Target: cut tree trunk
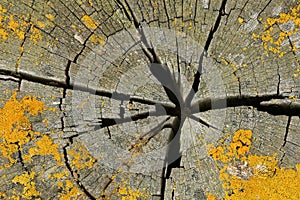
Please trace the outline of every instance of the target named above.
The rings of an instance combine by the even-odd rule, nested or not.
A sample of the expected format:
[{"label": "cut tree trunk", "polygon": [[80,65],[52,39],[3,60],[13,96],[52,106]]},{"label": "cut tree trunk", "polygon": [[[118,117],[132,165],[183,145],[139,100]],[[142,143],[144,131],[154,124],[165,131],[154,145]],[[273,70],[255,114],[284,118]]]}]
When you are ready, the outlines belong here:
[{"label": "cut tree trunk", "polygon": [[[43,112],[35,116],[28,114],[31,124],[31,130],[41,133],[21,146],[17,143],[19,150],[11,155],[16,162],[12,163],[0,153],[0,166],[10,165],[0,169],[0,197],[6,198],[19,196],[23,198],[59,199],[65,196],[77,199],[118,199],[129,194],[144,199],[206,199],[209,192],[220,199],[225,195],[217,165],[208,152],[207,145],[214,144],[240,129],[252,129],[253,137],[250,153],[261,155],[276,155],[280,167],[293,167],[300,161],[300,102],[298,98],[300,94],[299,31],[287,36],[282,36],[282,43],[276,43],[283,33],[295,30],[297,25],[291,21],[277,21],[272,25],[269,19],[280,19],[280,13],[290,13],[290,7],[295,7],[300,2],[276,0],[271,1],[195,0],[182,1],[150,0],[91,0],[73,1],[53,0],[45,1],[5,0],[0,3],[0,37],[1,47],[0,62],[1,108],[8,101],[13,91],[18,91],[18,100],[27,95],[34,96],[48,107],[56,110]],[[32,154],[30,162],[23,159],[44,135],[49,136],[56,147],[62,161],[56,161],[48,146],[48,154]],[[35,172],[33,176],[18,182],[15,177]],[[1,137],[2,146],[7,145]],[[38,194],[29,189],[34,187]]]}]

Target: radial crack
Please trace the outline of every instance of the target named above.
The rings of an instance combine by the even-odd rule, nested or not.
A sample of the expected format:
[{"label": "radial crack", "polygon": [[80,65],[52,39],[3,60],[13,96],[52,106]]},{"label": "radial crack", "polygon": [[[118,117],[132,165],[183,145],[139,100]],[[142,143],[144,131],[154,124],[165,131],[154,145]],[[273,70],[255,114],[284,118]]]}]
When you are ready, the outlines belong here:
[{"label": "radial crack", "polygon": [[186,99],[186,105],[190,105],[191,102],[197,92],[198,92],[200,83],[200,78],[202,74],[203,68],[203,59],[206,54],[213,39],[215,33],[220,25],[222,16],[223,16],[225,12],[225,8],[227,0],[223,0],[220,8],[219,11],[217,18],[213,27],[210,31],[203,50],[199,58],[198,64],[198,68],[196,74],[194,75],[194,79],[191,90],[190,91]]},{"label": "radial crack", "polygon": [[284,143],[282,144],[282,148],[284,148],[286,144],[289,130],[290,125],[292,116],[289,116],[288,119],[285,132],[284,139]]},{"label": "radial crack", "polygon": [[84,193],[84,194],[92,200],[96,200],[96,196],[95,198],[84,186],[79,179],[75,176],[76,172],[73,171],[71,165],[70,167],[67,151],[68,146],[69,148],[69,142],[67,145],[63,147],[63,155],[65,162],[65,164],[72,177],[80,188]]},{"label": "radial crack", "polygon": [[183,101],[183,100],[179,99],[177,99],[181,97],[180,92],[177,86],[176,87],[176,82],[172,76],[166,64],[162,62],[156,53],[154,49],[150,44],[146,37],[143,26],[141,24],[138,20],[134,13],[129,4],[126,0],[125,1],[126,7],[120,0],[116,0],[116,1],[121,7],[124,11],[129,20],[132,18],[135,27],[138,32],[139,32],[143,46],[142,45],[142,50],[150,62],[149,66],[150,70],[156,79],[160,82],[164,89],[170,101],[174,103],[178,108]]},{"label": "radial crack", "polygon": [[280,115],[295,116],[299,116],[300,110],[300,102],[293,102],[292,100],[285,97],[281,95],[273,94],[267,94],[269,95],[247,96],[249,95],[236,96],[232,96],[213,98],[205,98],[198,101],[192,104],[191,109],[191,113],[205,112],[206,111],[220,109],[224,109],[230,107],[248,106],[252,106],[256,108],[260,111],[267,112],[272,115]]}]

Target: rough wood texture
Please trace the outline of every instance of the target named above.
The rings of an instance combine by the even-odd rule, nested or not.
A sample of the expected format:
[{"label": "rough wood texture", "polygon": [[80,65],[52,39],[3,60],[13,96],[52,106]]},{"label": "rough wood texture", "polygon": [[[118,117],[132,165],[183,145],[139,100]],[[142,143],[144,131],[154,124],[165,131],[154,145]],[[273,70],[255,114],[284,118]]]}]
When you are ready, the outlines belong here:
[{"label": "rough wood texture", "polygon": [[[0,72],[1,108],[7,102],[14,91],[18,91],[17,99],[30,95],[45,103],[45,107],[57,109],[44,111],[36,115],[24,114],[30,118],[30,129],[41,135],[25,135],[32,139],[21,145],[20,141],[13,143],[1,137],[2,149],[13,144],[18,148],[11,155],[13,162],[1,153],[0,166],[9,165],[0,169],[0,197],[6,199],[10,197],[53,199],[67,198],[84,199],[120,199],[125,196],[144,199],[206,199],[209,192],[220,199],[225,195],[215,161],[208,155],[207,144],[215,144],[222,138],[240,129],[251,129],[253,134],[251,153],[261,155],[276,155],[281,167],[293,167],[300,162],[300,101],[299,30],[299,14],[298,22],[282,19],[281,13],[291,13],[290,7],[296,7],[300,1],[277,0],[265,1],[201,0],[176,1],[162,0],[88,0],[65,1],[61,0],[38,1],[30,0],[5,0],[0,2]],[[51,151],[53,145],[47,146],[44,154],[30,152],[45,135],[56,145],[59,159],[55,159],[56,154]],[[32,155],[31,160],[26,160],[26,155]],[[270,19],[279,19],[273,24]]]}]

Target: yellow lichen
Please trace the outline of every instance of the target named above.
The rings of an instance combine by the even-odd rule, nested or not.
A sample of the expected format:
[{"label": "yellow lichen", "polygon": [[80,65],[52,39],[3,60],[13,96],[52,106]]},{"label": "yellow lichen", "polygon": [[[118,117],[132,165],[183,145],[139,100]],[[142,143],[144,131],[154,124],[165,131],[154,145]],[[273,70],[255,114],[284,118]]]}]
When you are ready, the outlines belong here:
[{"label": "yellow lichen", "polygon": [[296,72],[296,73],[293,74],[294,78],[298,78],[300,75],[300,68],[298,68]]},{"label": "yellow lichen", "polygon": [[0,192],[0,198],[7,199],[7,197],[6,193],[2,192]]},{"label": "yellow lichen", "polygon": [[238,18],[238,22],[242,24],[244,21],[244,19],[240,17]]},{"label": "yellow lichen", "polygon": [[233,140],[227,147],[226,145],[222,146],[221,145],[217,147],[210,147],[209,154],[211,156],[216,160],[220,160],[222,162],[229,162],[236,158],[237,159],[242,159],[249,150],[251,144],[251,140],[252,134],[251,130],[241,130],[243,129],[236,131],[233,136]]},{"label": "yellow lichen", "polygon": [[135,190],[130,187],[120,187],[118,191],[119,195],[120,195],[122,200],[136,200],[141,198],[142,196],[145,200],[147,196],[149,195],[146,195],[138,189]]},{"label": "yellow lichen", "polygon": [[59,193],[59,196],[61,200],[66,200],[75,199],[82,194],[84,193],[80,191],[78,187],[73,185],[72,181],[68,180],[65,180],[63,184],[63,182],[58,182],[58,187],[64,190],[62,191],[64,192]]},{"label": "yellow lichen", "polygon": [[97,28],[98,24],[98,23],[93,20],[90,16],[86,15],[84,15],[81,19],[84,24],[89,28],[93,30],[95,30]]},{"label": "yellow lichen", "polygon": [[[16,14],[7,14],[5,9],[0,5],[0,35],[3,40],[7,40],[11,38],[15,38],[19,39],[23,41],[25,39],[25,35],[28,35],[33,44],[37,44],[37,42],[43,39],[42,34],[42,32],[37,28],[35,27],[43,28],[50,24],[40,21],[33,18],[29,19],[29,17],[25,15],[20,16]],[[46,15],[46,17],[52,21],[54,19],[52,15]]]},{"label": "yellow lichen", "polygon": [[52,14],[46,14],[45,17],[51,21],[54,21],[55,18],[54,17]]},{"label": "yellow lichen", "polygon": [[[279,16],[275,17],[270,17],[265,20],[264,24],[264,28],[265,30],[260,34],[253,34],[253,37],[255,40],[260,39],[262,40],[262,45],[266,54],[269,52],[271,52],[278,55],[279,58],[283,57],[286,53],[285,51],[282,51],[282,46],[284,41],[289,39],[292,35],[296,35],[299,30],[300,26],[300,0],[298,5],[290,8],[290,12],[288,13],[280,13]],[[292,30],[281,30],[280,27],[278,32],[278,26],[286,24],[286,23],[290,23],[293,25],[291,29]],[[297,50],[295,46],[289,48],[293,50],[291,51],[293,51]]]},{"label": "yellow lichen", "polygon": [[7,11],[7,9],[3,8],[0,4],[0,14],[6,13]]},{"label": "yellow lichen", "polygon": [[216,197],[210,193],[208,193],[207,196],[207,200],[216,200]]},{"label": "yellow lichen", "polygon": [[8,34],[6,30],[2,28],[0,28],[0,34],[2,38],[2,39],[7,40],[8,38]]},{"label": "yellow lichen", "polygon": [[25,115],[26,112],[31,115],[36,115],[43,112],[45,110],[43,102],[39,101],[34,97],[26,96],[20,101],[16,99],[17,93],[14,93],[8,101],[7,101],[2,109],[0,109],[0,141],[1,139],[0,147],[2,159],[3,158],[9,159],[7,160],[10,162],[3,166],[0,166],[0,169],[6,167],[12,166],[16,161],[12,156],[16,151],[24,145],[31,141],[35,136],[39,136],[40,134],[39,132],[35,132],[31,130],[31,123],[29,119],[29,116]]},{"label": "yellow lichen", "polygon": [[42,36],[41,31],[34,26],[32,25],[30,29],[31,32],[30,39],[34,44],[37,44],[38,41],[42,40],[43,37]]},{"label": "yellow lichen", "polygon": [[46,26],[46,24],[44,22],[38,21],[37,22],[37,26],[41,28],[47,27]]},{"label": "yellow lichen", "polygon": [[36,146],[33,147],[29,149],[29,153],[28,155],[24,155],[24,161],[27,162],[34,156],[37,155],[47,156],[50,155],[58,162],[62,161],[61,160],[61,156],[58,150],[58,144],[53,143],[52,139],[48,136],[47,135],[43,135],[42,138],[35,142]]},{"label": "yellow lichen", "polygon": [[[223,183],[222,185],[226,192],[224,198],[225,200],[254,199],[270,199],[268,200],[287,199],[295,200],[300,199],[299,185],[300,183],[300,164],[295,165],[297,170],[281,168],[277,165],[276,154],[272,156],[266,156],[252,155],[249,153],[251,142],[252,132],[249,130],[238,130],[234,135],[232,141],[229,145],[223,145],[216,147],[210,147],[210,154],[213,158],[215,160],[224,165],[219,169],[220,179]],[[213,195],[209,194],[206,199],[215,199]]]},{"label": "yellow lichen", "polygon": [[93,167],[93,165],[96,161],[89,153],[87,149],[80,143],[75,143],[77,144],[71,147],[73,148],[69,150],[68,153],[71,166],[77,168],[75,169],[79,170],[87,168],[89,169]]},{"label": "yellow lichen", "polygon": [[61,179],[65,177],[67,177],[68,173],[68,171],[67,170],[63,170],[63,171],[59,173],[50,174],[49,173],[48,178],[52,180],[53,179]]},{"label": "yellow lichen", "polygon": [[38,197],[40,194],[41,193],[37,191],[35,186],[35,182],[31,181],[34,179],[34,172],[31,172],[30,174],[27,172],[26,172],[21,175],[14,177],[14,179],[12,180],[14,183],[18,183],[22,185],[23,185],[23,189],[22,198],[28,199],[32,199],[34,197]]},{"label": "yellow lichen", "polygon": [[[43,112],[48,110],[55,111],[55,109],[49,108],[45,108],[44,102],[37,100],[36,97],[30,96],[26,96],[19,100],[17,98],[17,94],[15,91],[8,101],[4,104],[3,108],[0,108],[0,155],[4,165],[0,167],[2,170],[13,166],[17,161],[15,157],[17,151],[21,152],[21,158],[24,163],[29,162],[33,156],[49,156],[55,160],[57,164],[61,164],[61,156],[58,148],[58,144],[54,143],[50,136],[38,132],[32,131],[32,127],[30,117],[43,114]],[[12,193],[8,198],[6,194],[1,190],[0,197],[4,196],[6,199],[28,199],[37,198],[41,194],[36,190],[34,178],[35,172],[30,172],[26,171],[22,174],[17,176],[10,180],[11,182],[23,185],[23,191],[19,191],[11,190]],[[28,154],[23,154],[23,147],[30,147],[28,150]],[[56,174],[48,176],[58,179],[63,177]],[[69,175],[66,170],[62,170],[66,178]],[[10,183],[5,176],[0,177]],[[57,165],[61,167],[65,165]],[[40,171],[37,175],[41,175]],[[40,166],[45,167],[45,164]]]},{"label": "yellow lichen", "polygon": [[105,44],[105,40],[101,37],[94,34],[93,34],[90,39],[93,44],[97,44],[104,45]]},{"label": "yellow lichen", "polygon": [[92,7],[93,5],[93,1],[92,0],[88,0],[89,5]]}]

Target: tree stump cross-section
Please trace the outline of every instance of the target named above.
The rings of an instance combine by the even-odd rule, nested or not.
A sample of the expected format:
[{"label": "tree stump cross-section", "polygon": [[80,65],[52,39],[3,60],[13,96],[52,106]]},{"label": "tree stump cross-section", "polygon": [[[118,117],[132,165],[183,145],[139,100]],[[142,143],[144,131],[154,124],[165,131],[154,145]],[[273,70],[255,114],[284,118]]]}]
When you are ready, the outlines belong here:
[{"label": "tree stump cross-section", "polygon": [[[237,190],[225,186],[224,168],[228,175],[244,181],[254,179],[258,176],[276,177],[276,170],[271,170],[271,165],[264,164],[276,160],[272,169],[290,169],[296,171],[300,158],[300,141],[298,136],[300,123],[299,79],[300,71],[299,52],[300,2],[271,0],[266,2],[221,0],[156,1],[124,0],[85,0],[63,1],[4,0],[0,4],[0,86],[1,91],[0,130],[0,197],[4,199],[202,199],[225,199],[249,192],[246,186]],[[268,156],[266,160],[252,167],[254,156]],[[284,197],[297,199],[300,195],[292,191]],[[235,155],[229,158],[229,152]]]}]

